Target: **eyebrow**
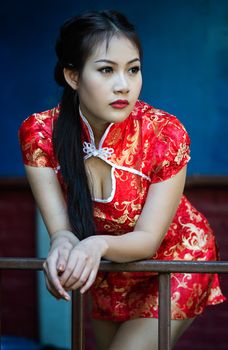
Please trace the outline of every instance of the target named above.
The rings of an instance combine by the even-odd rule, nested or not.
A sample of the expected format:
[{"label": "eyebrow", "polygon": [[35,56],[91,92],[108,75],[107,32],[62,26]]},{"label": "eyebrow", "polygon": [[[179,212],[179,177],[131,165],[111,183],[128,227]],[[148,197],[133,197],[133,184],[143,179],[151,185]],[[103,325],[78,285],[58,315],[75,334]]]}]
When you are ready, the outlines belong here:
[{"label": "eyebrow", "polygon": [[[94,62],[97,63],[107,63],[115,65],[117,65],[117,63],[113,61],[105,59],[101,59]],[[139,58],[135,58],[126,63],[129,64],[133,63],[137,61],[138,61],[140,62]]]}]

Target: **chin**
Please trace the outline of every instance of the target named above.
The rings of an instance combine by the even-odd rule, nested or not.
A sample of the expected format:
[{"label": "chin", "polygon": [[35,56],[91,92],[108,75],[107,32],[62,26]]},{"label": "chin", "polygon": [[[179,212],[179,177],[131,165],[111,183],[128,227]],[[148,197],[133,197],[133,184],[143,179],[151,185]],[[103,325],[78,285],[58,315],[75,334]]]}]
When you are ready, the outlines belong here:
[{"label": "chin", "polygon": [[127,114],[127,115],[119,117],[117,117],[111,118],[113,119],[109,122],[114,123],[120,123],[124,121],[128,118],[129,114]]},{"label": "chin", "polygon": [[130,110],[126,111],[122,110],[118,110],[115,114],[115,112],[110,116],[111,121],[109,122],[116,123],[120,123],[127,119],[130,114],[132,110],[128,111]]}]

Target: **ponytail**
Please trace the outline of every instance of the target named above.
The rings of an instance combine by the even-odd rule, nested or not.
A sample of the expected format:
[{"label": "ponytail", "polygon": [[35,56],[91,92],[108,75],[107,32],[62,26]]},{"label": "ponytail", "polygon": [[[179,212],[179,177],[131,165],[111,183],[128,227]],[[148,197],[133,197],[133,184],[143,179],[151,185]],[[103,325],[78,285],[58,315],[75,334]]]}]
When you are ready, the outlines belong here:
[{"label": "ponytail", "polygon": [[61,102],[60,114],[55,124],[53,134],[53,140],[54,150],[60,165],[62,175],[67,188],[67,205],[69,218],[74,234],[81,240],[96,233],[95,230],[93,218],[93,208],[92,201],[87,179],[83,157],[82,140],[82,128],[79,111],[79,104],[77,94],[73,89],[67,86],[64,89]]},{"label": "ponytail", "polygon": [[115,11],[102,11],[89,13],[69,19],[61,26],[59,36],[57,40],[55,48],[58,59],[55,69],[55,79],[58,84],[64,88],[63,94],[61,102],[60,114],[55,124],[53,134],[53,143],[55,153],[61,168],[61,172],[67,188],[67,205],[69,218],[73,231],[78,238],[82,239],[91,235],[95,234],[95,227],[93,217],[93,205],[87,179],[83,158],[81,121],[79,113],[79,102],[74,90],[67,84],[63,72],[64,68],[70,69],[76,72],[80,75],[87,60],[100,43],[106,42],[107,46],[113,35],[122,35],[130,40],[138,49],[141,57],[142,53],[141,46],[132,24],[130,24],[125,16]]}]

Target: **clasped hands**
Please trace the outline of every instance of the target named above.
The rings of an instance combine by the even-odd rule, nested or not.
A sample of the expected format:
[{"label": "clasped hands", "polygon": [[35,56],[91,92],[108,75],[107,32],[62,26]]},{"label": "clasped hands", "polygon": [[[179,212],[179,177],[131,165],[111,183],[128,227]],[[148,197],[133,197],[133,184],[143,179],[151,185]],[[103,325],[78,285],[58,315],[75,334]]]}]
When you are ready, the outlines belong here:
[{"label": "clasped hands", "polygon": [[58,299],[62,298],[69,301],[71,296],[66,292],[80,288],[80,293],[85,293],[92,285],[95,280],[99,267],[100,261],[106,250],[106,244],[105,240],[98,236],[92,236],[81,241],[80,241],[69,231],[59,231],[53,235],[51,239],[51,244],[48,256],[43,265],[45,276],[46,286],[50,293]]}]

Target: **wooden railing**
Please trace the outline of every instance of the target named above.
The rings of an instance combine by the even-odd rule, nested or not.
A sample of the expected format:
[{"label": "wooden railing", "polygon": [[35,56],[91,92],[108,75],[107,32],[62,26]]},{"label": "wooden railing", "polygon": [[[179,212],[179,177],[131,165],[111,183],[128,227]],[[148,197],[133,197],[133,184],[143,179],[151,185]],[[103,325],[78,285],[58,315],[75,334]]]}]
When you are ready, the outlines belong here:
[{"label": "wooden railing", "polygon": [[[228,261],[175,261],[169,261],[148,260],[129,263],[114,263],[106,261],[102,261],[100,265],[100,271],[115,272],[130,272],[151,271],[159,273],[159,328],[158,332],[159,350],[171,350],[170,339],[170,274],[175,272],[184,273],[228,273]],[[84,298],[78,291],[72,292],[72,302],[71,343],[71,350],[84,350]],[[4,269],[25,270],[42,270],[42,267],[44,260],[36,258],[0,258],[0,270]]]}]

